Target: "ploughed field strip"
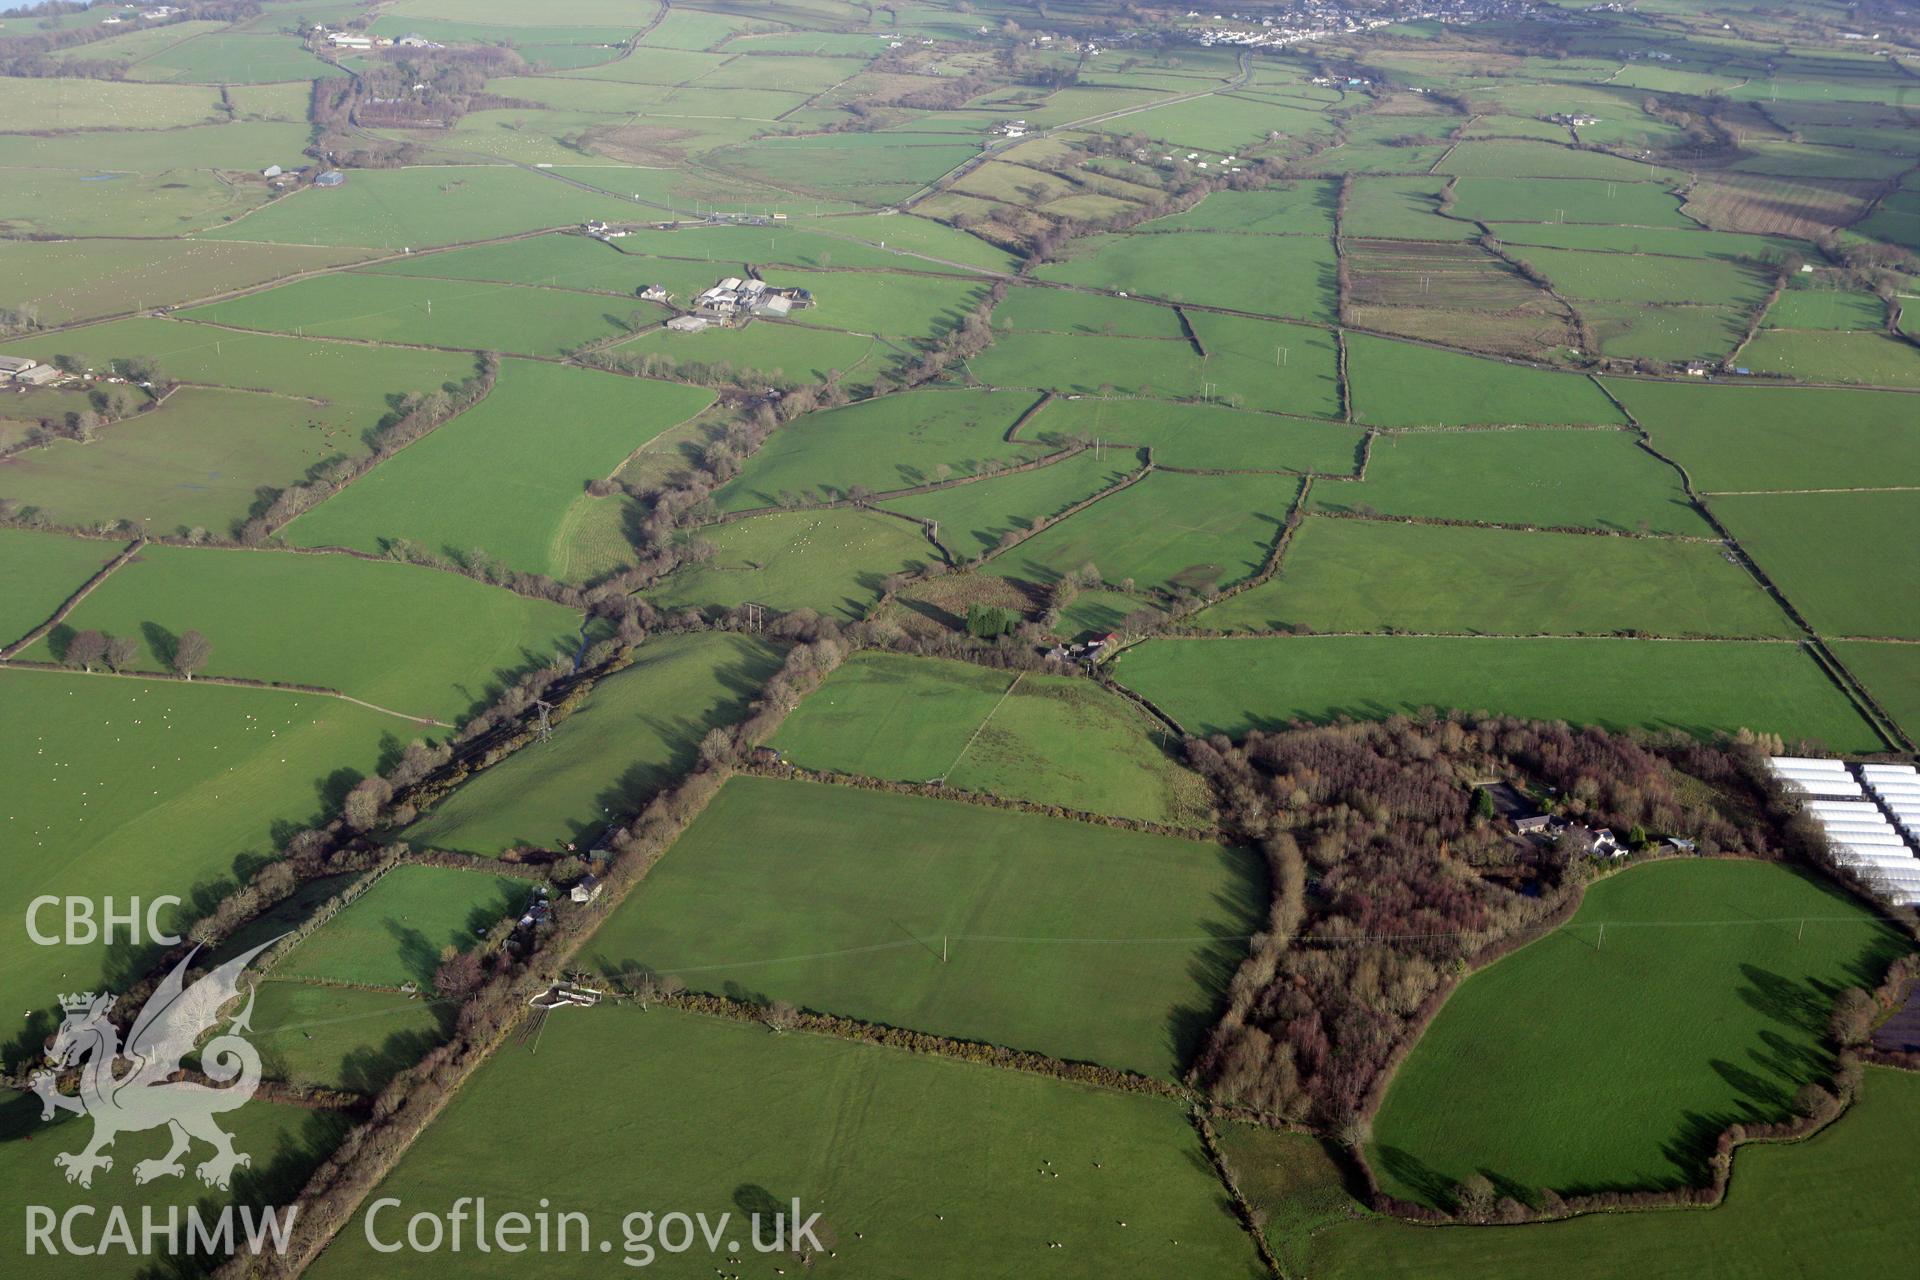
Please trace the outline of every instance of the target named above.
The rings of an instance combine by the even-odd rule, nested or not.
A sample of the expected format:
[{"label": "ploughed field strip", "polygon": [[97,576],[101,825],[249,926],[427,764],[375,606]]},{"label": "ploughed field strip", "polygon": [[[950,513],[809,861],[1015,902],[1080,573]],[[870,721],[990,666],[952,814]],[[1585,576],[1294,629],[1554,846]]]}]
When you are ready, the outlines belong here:
[{"label": "ploughed field strip", "polygon": [[[1259,15],[786,0],[744,4],[402,0],[380,5],[23,8],[0,32],[0,588],[1,916],[172,897],[154,921],[225,960],[264,944],[246,1023],[266,1084],[231,1129],[254,1163],[226,1188],[132,1175],[165,1139],[129,1129],[90,1189],[46,1167],[86,1126],[10,1103],[0,1178],[22,1204],[299,1204],[293,1273],[575,1275],[583,1251],[680,1275],[1451,1276],[1903,1274],[1914,1099],[1901,1070],[1852,1063],[1908,993],[1920,703],[1919,151],[1907,106],[1920,36],[1901,14],[1520,9],[1466,0],[1437,16],[1298,6]],[[150,992],[182,949],[143,935],[53,948],[20,931],[0,938],[15,1022],[0,1057],[22,1089],[62,1023],[49,991]],[[404,1222],[466,1196],[499,1215],[564,1204],[595,1219],[579,1250],[424,1252]],[[822,1239],[767,1254],[728,1233],[684,1250],[617,1230],[628,1211],[752,1214],[819,1209]],[[65,1254],[25,1263],[34,1275],[207,1271],[218,1260]]]}]

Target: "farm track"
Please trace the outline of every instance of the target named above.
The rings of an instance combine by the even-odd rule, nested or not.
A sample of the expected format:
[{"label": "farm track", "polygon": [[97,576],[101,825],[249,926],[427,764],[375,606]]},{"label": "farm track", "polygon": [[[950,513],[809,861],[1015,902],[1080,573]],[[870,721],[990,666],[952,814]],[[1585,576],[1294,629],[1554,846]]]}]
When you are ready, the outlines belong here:
[{"label": "farm track", "polygon": [[1169,634],[1184,639],[1230,640],[1235,639],[1473,639],[1504,640],[1567,640],[1572,641],[1615,640],[1628,643],[1717,644],[1739,643],[1756,645],[1805,646],[1809,642],[1802,638],[1741,635],[1667,635],[1639,632],[1549,632],[1443,631],[1401,629],[1385,630],[1316,630],[1309,632],[1250,630],[1230,631],[1197,631]]},{"label": "farm track", "polygon": [[1759,496],[1876,493],[1920,492],[1920,485],[1893,485],[1889,486],[1861,486],[1830,488],[1797,488],[1735,491],[1701,491],[1700,497],[1737,496]]},{"label": "farm track", "polygon": [[199,675],[189,678],[172,673],[148,671],[108,671],[76,672],[60,664],[10,659],[0,660],[0,669],[86,675],[92,677],[137,680],[157,680],[186,684],[198,684],[271,691],[295,695],[329,697],[419,725],[450,729],[457,727],[434,718],[416,715],[370,702],[331,688],[210,675]]},{"label": "farm track", "polygon": [[[74,331],[127,319],[177,311],[247,297],[312,278],[333,275],[395,261],[406,261],[461,249],[516,242],[568,229],[572,224],[511,234],[356,260],[352,262],[305,269],[269,281],[227,290],[158,307],[143,307],[50,325],[34,330],[30,336],[36,337]],[[147,239],[192,242],[196,236],[174,237],[74,237],[73,240],[96,239],[112,240]],[[223,243],[279,244],[265,241],[223,241]]]}]

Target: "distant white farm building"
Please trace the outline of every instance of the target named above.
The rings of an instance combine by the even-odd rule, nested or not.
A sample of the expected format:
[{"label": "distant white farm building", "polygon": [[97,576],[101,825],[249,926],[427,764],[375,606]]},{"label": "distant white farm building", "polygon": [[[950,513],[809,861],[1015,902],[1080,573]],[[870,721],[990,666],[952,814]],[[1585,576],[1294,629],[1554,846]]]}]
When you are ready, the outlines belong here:
[{"label": "distant white farm building", "polygon": [[667,320],[665,327],[675,332],[688,333],[698,333],[709,327],[709,321],[704,317],[693,315],[679,315]]}]

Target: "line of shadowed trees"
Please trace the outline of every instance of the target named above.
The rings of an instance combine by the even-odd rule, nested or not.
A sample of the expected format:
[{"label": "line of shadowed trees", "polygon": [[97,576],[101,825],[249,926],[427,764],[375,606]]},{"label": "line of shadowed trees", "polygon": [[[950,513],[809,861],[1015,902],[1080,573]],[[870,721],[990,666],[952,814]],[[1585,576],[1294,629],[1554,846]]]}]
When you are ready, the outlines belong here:
[{"label": "line of shadowed trees", "polygon": [[[138,657],[139,644],[132,636],[111,636],[94,628],[75,631],[67,639],[60,656],[63,664],[69,668],[90,672],[101,665],[116,673],[131,670]],[[168,653],[161,655],[173,672],[189,681],[204,668],[211,655],[212,645],[200,631],[189,629],[174,640]]]}]

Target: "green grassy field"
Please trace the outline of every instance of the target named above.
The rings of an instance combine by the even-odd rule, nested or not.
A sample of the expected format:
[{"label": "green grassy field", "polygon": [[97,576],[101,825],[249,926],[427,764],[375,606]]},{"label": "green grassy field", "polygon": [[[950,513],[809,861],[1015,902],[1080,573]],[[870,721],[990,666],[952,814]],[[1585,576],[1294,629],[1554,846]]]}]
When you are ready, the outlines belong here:
[{"label": "green grassy field", "polygon": [[[633,295],[650,283],[663,283],[684,298],[713,284],[722,272],[709,262],[669,261],[628,252],[610,242],[564,232],[394,258],[363,268],[364,274],[421,277],[447,281],[492,281],[528,285],[546,285],[566,289],[601,290]],[[700,259],[699,252],[689,247],[679,252]],[[682,243],[691,246],[699,242],[690,237]]]},{"label": "green grassy field", "polygon": [[1124,300],[1105,295],[1058,289],[1019,287],[1010,289],[991,317],[992,328],[1097,336],[1108,335],[1185,340],[1177,309],[1141,301]]},{"label": "green grassy field", "polygon": [[[303,188],[271,206],[213,231],[216,239],[283,243],[366,246],[390,249],[457,243],[582,222],[589,218],[613,219],[628,216],[630,204],[558,182],[523,168],[472,166],[353,171],[345,185],[333,189]],[[170,88],[168,92],[202,92]]]},{"label": "green grassy field", "polygon": [[1809,656],[1790,645],[1622,640],[1383,637],[1299,637],[1286,639],[1153,640],[1116,658],[1115,677],[1175,717],[1188,731],[1242,736],[1251,728],[1279,728],[1297,719],[1328,721],[1343,715],[1372,720],[1429,707],[1470,711],[1497,708],[1507,714],[1616,728],[1680,729],[1702,735],[1744,727],[1821,741],[1836,752],[1880,750],[1879,738]]},{"label": "green grassy field", "polygon": [[597,932],[582,956],[608,972],[643,970],[678,976],[695,989],[792,1002],[803,1007],[1167,1077],[1178,1073],[1194,1049],[1264,904],[1264,872],[1246,851],[965,804],[828,785],[741,776],[729,782],[634,895]]},{"label": "green grassy field", "polygon": [[893,336],[926,337],[953,328],[985,295],[985,287],[973,280],[944,275],[908,276],[872,271],[811,271],[788,268],[766,268],[764,278],[777,287],[807,288],[814,294],[815,306],[794,311],[789,321],[797,325]]},{"label": "green grassy field", "polygon": [[1620,423],[1621,415],[1591,382],[1574,376],[1357,334],[1347,337],[1349,375],[1354,388],[1354,419],[1379,426],[1457,426],[1483,424],[1578,425]]},{"label": "green grassy field", "polygon": [[1808,382],[1851,384],[1882,387],[1920,387],[1920,351],[1912,344],[1879,332],[1862,332],[1770,329],[1761,331],[1741,352],[1741,361],[1756,372],[1773,373]]},{"label": "green grassy field", "polygon": [[1286,318],[1332,321],[1337,302],[1333,245],[1328,237],[1301,237],[1273,243],[1251,241],[1240,235],[1187,229],[1176,235],[1123,234],[1093,237],[1079,244],[1067,262],[1044,266],[1036,274],[1043,279]]},{"label": "green grassy field", "polygon": [[1496,228],[1502,241],[1513,247],[1535,245],[1557,248],[1730,260],[1759,259],[1788,251],[1803,251],[1798,242],[1780,237],[1707,230],[1549,223],[1530,225],[1507,223]]},{"label": "green grassy field", "polygon": [[[1404,1198],[1442,1206],[1458,1181],[1477,1170],[1528,1200],[1547,1187],[1562,1192],[1703,1185],[1716,1133],[1731,1123],[1773,1123],[1788,1118],[1794,1090],[1834,1069],[1824,1032],[1833,993],[1842,986],[1876,986],[1886,965],[1910,946],[1887,924],[1846,895],[1802,872],[1767,863],[1690,861],[1638,867],[1592,886],[1569,924],[1471,977],[1452,995],[1396,1073],[1375,1121],[1369,1156],[1385,1189]],[[1573,1055],[1582,1059],[1581,1088],[1568,1090],[1560,1071]]]},{"label": "green grassy field", "polygon": [[1712,536],[1712,528],[1687,499],[1678,472],[1640,448],[1631,433],[1581,430],[1511,430],[1494,432],[1436,432],[1381,435],[1373,443],[1365,481],[1353,484],[1316,482],[1311,501],[1315,510],[1421,516],[1505,523]]},{"label": "green grassy field", "polygon": [[1529,138],[1564,143],[1570,138],[1567,125],[1518,115],[1485,115],[1461,125],[1460,134],[1463,138]]},{"label": "green grassy field", "polygon": [[143,59],[149,58],[177,43],[224,29],[222,22],[191,20],[139,28],[120,33],[104,32],[107,38],[72,49],[55,50],[50,55],[56,62],[69,63],[79,58],[116,64],[121,70]]},{"label": "green grassy field", "polygon": [[[856,216],[800,220],[763,227],[719,226],[689,227],[671,231],[637,229],[616,246],[623,254],[703,261],[723,266],[750,263],[791,268],[908,270],[942,275],[973,274],[973,268],[1006,269],[1012,262],[969,235],[916,218],[896,217],[880,220]],[[950,282],[937,281],[941,294],[954,287]]]},{"label": "green grassy field", "polygon": [[1199,355],[1188,341],[1042,333],[1022,333],[999,339],[992,348],[967,362],[972,373],[984,383],[1087,393],[1106,387],[1133,394],[1199,397]]},{"label": "green grassy field", "polygon": [[300,547],[341,546],[377,552],[404,538],[431,553],[465,555],[477,547],[518,570],[554,574],[564,563],[564,517],[588,481],[613,474],[632,452],[668,428],[700,411],[713,397],[704,389],[561,366],[508,360],[488,397],[388,460],[353,485],[288,525],[283,536]]},{"label": "green grassy field", "polygon": [[296,41],[283,36],[236,33],[215,33],[177,43],[138,62],[132,70],[133,79],[185,83],[243,84],[306,81],[340,73],[308,52]]},{"label": "green grassy field", "polygon": [[1590,1215],[1561,1222],[1522,1226],[1424,1227],[1367,1214],[1346,1192],[1339,1171],[1313,1139],[1261,1129],[1222,1128],[1221,1144],[1250,1200],[1268,1215],[1267,1237],[1290,1274],[1324,1276],[1334,1280],[1462,1280],[1494,1274],[1519,1280],[1596,1280],[1628,1274],[1664,1280],[1729,1280],[1762,1275],[1845,1275],[1888,1280],[1905,1275],[1902,1208],[1912,1196],[1909,1135],[1920,1120],[1920,1084],[1911,1073],[1868,1067],[1861,1098],[1837,1123],[1801,1143],[1742,1147],[1726,1202],[1717,1209]]},{"label": "green grassy field", "polygon": [[1091,562],[1109,584],[1133,578],[1140,586],[1212,592],[1250,576],[1260,569],[1298,492],[1298,482],[1286,477],[1237,475],[1205,476],[1157,471],[1138,483],[1094,503],[989,562],[987,572],[1047,585]]},{"label": "green grassy field", "polygon": [[[344,791],[378,764],[388,739],[412,735],[408,722],[324,696],[26,670],[0,671],[0,764],[15,781],[1,807],[9,837],[0,861],[5,870],[0,909],[19,923],[36,896],[181,896],[187,906],[160,916],[166,927],[184,925],[196,907],[230,888],[236,867],[249,872],[291,831],[334,808]],[[142,947],[36,947],[21,926],[7,934],[0,992],[11,1009],[52,1009],[54,992],[125,983],[150,957]],[[20,1035],[51,1032],[50,1019],[13,1023]],[[15,1062],[22,1044],[9,1036],[0,1051]]]},{"label": "green grassy field", "polygon": [[810,608],[848,620],[858,617],[879,594],[884,576],[918,569],[932,560],[932,549],[918,528],[905,521],[861,510],[840,509],[756,516],[702,529],[694,536],[715,548],[712,558],[682,568],[645,596],[658,607],[733,606],[753,601],[780,610]]},{"label": "green grassy field", "polygon": [[1205,822],[1207,803],[1200,780],[1166,756],[1153,740],[1160,726],[1130,704],[1080,679],[1029,674],[1019,677],[962,663],[867,652],[846,663],[785,722],[770,743],[801,767],[912,782],[941,778],[952,787],[1152,821],[1197,825]]},{"label": "green grassy field", "polygon": [[1528,247],[1512,251],[1549,278],[1558,292],[1577,301],[1623,302],[1645,304],[1688,303],[1755,308],[1766,299],[1773,282],[1756,267],[1713,259],[1603,253]]},{"label": "green grassy field", "polygon": [[8,528],[0,530],[0,637],[0,646],[17,640],[48,619],[63,602],[118,553],[125,543],[75,539],[55,534]]},{"label": "green grassy field", "polygon": [[289,981],[269,981],[260,984],[254,1007],[252,1039],[261,1052],[264,1076],[296,1085],[344,1089],[375,1096],[396,1075],[445,1038],[453,1006],[435,1000],[432,994],[410,997],[399,993]]},{"label": "green grassy field", "polygon": [[1003,437],[1037,399],[1025,392],[956,392],[924,391],[886,397],[802,417],[773,435],[742,467],[740,475],[715,493],[715,506],[724,513],[778,505],[783,493],[809,501],[840,499],[855,485],[880,493],[976,474],[988,460],[1011,465],[1042,454],[1046,448],[1036,443],[1008,443]]},{"label": "green grassy field", "polygon": [[1456,217],[1491,222],[1585,223],[1647,227],[1691,228],[1698,225],[1679,212],[1679,200],[1662,184],[1647,182],[1620,182],[1591,179],[1576,179],[1544,182],[1528,178],[1463,178],[1456,185],[1451,213]]},{"label": "green grassy field", "polygon": [[[139,640],[136,669],[167,672],[176,638],[188,629],[201,630],[213,647],[204,674],[323,686],[405,713],[450,721],[466,714],[516,673],[574,652],[581,623],[579,612],[442,571],[344,556],[149,545],[86,598],[62,626],[69,629],[90,628]],[[58,628],[23,657],[55,658],[67,632]],[[407,620],[412,643],[396,643],[390,627],[397,618]]]},{"label": "green grassy field", "polygon": [[1140,228],[1144,231],[1202,230],[1270,234],[1331,235],[1338,192],[1336,184],[1319,180],[1299,180],[1249,192],[1220,191],[1210,194],[1188,211],[1146,222]]},{"label": "green grassy field", "polygon": [[1150,616],[1164,613],[1162,609],[1150,599],[1139,594],[1100,589],[1080,591],[1061,611],[1059,620],[1052,633],[1059,639],[1070,642],[1089,640],[1120,629],[1131,614],[1144,613]]},{"label": "green grassy field", "polygon": [[778,653],[749,637],[721,634],[659,636],[637,649],[632,667],[600,680],[585,702],[538,749],[524,749],[475,777],[403,833],[413,846],[488,855],[527,845],[557,849],[574,842],[583,849],[607,822],[638,812],[658,789],[693,765],[698,740],[707,730],[745,718],[749,701],[778,666]]},{"label": "green grassy field", "polygon": [[895,361],[896,348],[871,336],[814,329],[799,325],[755,322],[741,327],[711,329],[691,335],[656,329],[617,346],[618,353],[661,352],[682,363],[705,363],[729,371],[754,370],[774,378],[783,377],[801,382],[824,382],[838,375],[848,389],[866,388]]},{"label": "green grassy field", "polygon": [[1672,172],[1601,152],[1576,150],[1569,147],[1534,141],[1485,140],[1465,142],[1455,147],[1437,167],[1437,172],[1468,177],[1488,177],[1561,179],[1566,178],[1623,181],[1665,181],[1680,176]]},{"label": "green grassy field", "polygon": [[1282,105],[1237,95],[1216,95],[1156,107],[1121,118],[1109,127],[1125,136],[1140,131],[1152,138],[1180,146],[1201,147],[1224,152],[1255,145],[1274,132],[1295,135],[1331,132],[1335,125],[1320,112],[1300,105]]},{"label": "green grassy field", "polygon": [[310,470],[335,459],[356,458],[367,452],[356,426],[371,425],[360,406],[321,404],[291,396],[216,388],[182,387],[156,408],[102,426],[90,443],[58,438],[39,448],[0,460],[0,472],[12,498],[34,505],[62,524],[85,525],[129,520],[148,533],[168,535],[199,527],[225,536],[244,523],[259,500],[259,491],[299,483]]},{"label": "green grassy field", "polygon": [[[26,171],[10,185],[8,205],[0,226],[10,237],[138,236],[142,235],[189,236],[242,215],[260,204],[265,195],[261,188],[230,185],[211,172],[194,169],[92,172],[82,169],[40,168]],[[52,80],[58,86],[72,81]]]},{"label": "green grassy field", "polygon": [[1910,430],[1912,397],[1891,393],[1751,386],[1697,386],[1617,379],[1606,384],[1651,435],[1654,446],[1687,467],[1697,487],[1709,493],[1778,489],[1863,487],[1920,483],[1920,439]]},{"label": "green grassy field", "polygon": [[1089,397],[1077,399],[1057,398],[1023,429],[1023,435],[1042,438],[1079,436],[1118,446],[1149,446],[1157,463],[1183,468],[1317,473],[1343,476],[1356,470],[1363,429],[1341,424],[1234,410],[1210,404],[1173,404],[1149,400],[1109,400]]},{"label": "green grassy field", "polygon": [[1637,303],[1584,303],[1578,308],[1598,339],[1599,348],[1607,356],[1673,362],[1700,360],[1714,361],[1726,357],[1745,339],[1750,315],[1745,308],[1690,304],[1648,306]]},{"label": "green grassy field", "polygon": [[1920,638],[1920,561],[1897,550],[1910,536],[1920,512],[1920,494],[1908,492],[1863,492],[1859,493],[1772,494],[1711,499],[1716,514],[1819,633],[1842,636]]},{"label": "green grassy field", "polygon": [[973,374],[984,383],[1081,393],[1116,391],[1127,394],[1200,400],[1207,397],[1227,405],[1330,418],[1338,416],[1337,355],[1330,336],[1321,330],[1208,313],[1188,313],[1209,354],[1204,360],[1190,342],[1025,333],[999,342],[968,364]]},{"label": "green grassy field", "polygon": [[1317,1136],[1229,1122],[1215,1125],[1217,1149],[1249,1205],[1262,1215],[1261,1232],[1285,1275],[1310,1275],[1313,1244],[1328,1228],[1367,1213],[1348,1184],[1351,1175],[1333,1146]]},{"label": "green grassy field", "polygon": [[474,364],[464,355],[299,339],[282,335],[233,333],[175,321],[137,318],[7,342],[4,352],[48,361],[63,353],[88,366],[105,369],[111,361],[130,356],[151,356],[166,375],[181,381],[307,397],[351,410],[356,432],[372,428],[389,409],[392,395],[430,391],[473,374]]},{"label": "green grassy field", "polygon": [[[150,175],[176,181],[200,171],[245,169],[271,162],[297,166],[309,132],[279,112],[245,112],[236,102],[236,117],[224,123],[196,124],[158,132],[139,130],[89,130],[76,133],[0,134],[0,163],[10,168],[67,170],[97,196],[125,194],[120,184],[130,175]],[[235,184],[233,196],[254,205],[273,194],[262,184]],[[110,247],[104,256],[110,263],[116,255]],[[19,177],[30,182],[33,175],[23,173]]]},{"label": "green grassy field", "polygon": [[218,90],[201,87],[149,85],[107,81],[80,83],[70,79],[0,78],[0,118],[5,118],[9,132],[28,132],[95,129],[134,130],[161,130],[217,121]]},{"label": "green grassy field", "polygon": [[989,553],[1006,533],[1028,529],[1037,521],[1054,515],[1123,479],[1135,460],[1128,450],[1103,451],[1099,456],[1087,449],[1056,463],[1011,475],[952,486],[932,492],[887,500],[883,509],[938,522],[940,542],[960,558],[973,558]]},{"label": "green grassy field", "polygon": [[1727,560],[1719,544],[1325,518],[1307,520],[1293,537],[1279,572],[1271,579],[1199,614],[1196,624],[1229,630],[1274,630],[1303,625],[1320,632],[1401,631],[1526,635],[1637,632],[1663,636],[1794,637],[1799,630],[1743,568]]},{"label": "green grassy field", "polygon": [[626,334],[636,312],[646,324],[664,318],[659,309],[633,298],[549,288],[480,283],[455,283],[402,276],[339,272],[182,313],[188,318],[219,325],[374,341],[551,356]]},{"label": "green grassy field", "polygon": [[[235,1149],[251,1157],[251,1165],[236,1171],[231,1192],[211,1191],[193,1171],[210,1149],[200,1145],[186,1159],[186,1175],[136,1184],[130,1171],[139,1161],[164,1157],[169,1146],[164,1128],[125,1134],[113,1148],[114,1169],[97,1175],[91,1190],[67,1182],[52,1160],[56,1154],[84,1149],[94,1129],[83,1119],[63,1116],[59,1123],[42,1123],[38,1099],[17,1093],[0,1112],[0,1189],[14,1204],[43,1206],[54,1216],[75,1210],[73,1243],[90,1250],[86,1255],[66,1250],[57,1234],[30,1253],[27,1214],[9,1214],[0,1226],[0,1249],[39,1276],[91,1280],[151,1275],[156,1256],[140,1251],[143,1209],[151,1209],[157,1229],[163,1233],[171,1211],[178,1214],[182,1241],[188,1228],[187,1208],[195,1205],[211,1227],[222,1205],[238,1205],[257,1219],[264,1208],[288,1203],[312,1172],[335,1148],[352,1122],[342,1113],[258,1100],[222,1117],[218,1124],[232,1135]],[[129,1248],[108,1234],[108,1198],[132,1226]],[[155,1254],[164,1253],[165,1234],[155,1235]],[[241,1235],[243,1216],[235,1214],[235,1235]],[[208,1260],[181,1256],[177,1260],[190,1263]]]},{"label": "green grassy field", "polygon": [[[815,196],[829,200],[844,200],[870,208],[897,202],[977,152],[977,142],[922,135],[845,133],[789,138],[776,134],[717,151],[715,158],[731,173],[769,183],[799,194],[790,202],[797,208],[810,208]],[[718,103],[724,111],[738,101],[738,90],[712,90],[708,104]],[[678,92],[672,102],[688,103],[687,91]]]},{"label": "green grassy field", "polygon": [[1835,289],[1790,289],[1783,293],[1766,314],[1764,322],[1768,328],[1840,330],[1879,330],[1886,324],[1886,304],[1875,294]]},{"label": "green grassy field", "polygon": [[916,269],[939,270],[943,264],[956,263],[1004,273],[1017,266],[1017,260],[1006,251],[968,233],[924,217],[860,213],[834,218],[823,226],[830,234],[853,236],[886,249],[916,257]]},{"label": "green grassy field", "polygon": [[1864,642],[1842,642],[1832,647],[1840,659],[1865,685],[1869,693],[1911,738],[1920,737],[1920,647],[1897,644],[1879,644]]},{"label": "green grassy field", "polygon": [[38,308],[43,323],[56,323],[124,311],[131,306],[173,304],[227,290],[247,287],[289,274],[354,260],[359,254],[354,250],[300,246],[272,246],[201,241],[183,243],[148,241],[9,241],[0,242],[0,269],[11,279],[13,304],[30,303]]},{"label": "green grassy field", "polygon": [[[831,1270],[851,1276],[973,1276],[983,1256],[1029,1257],[1051,1277],[1113,1277],[1195,1274],[1250,1279],[1263,1273],[1251,1246],[1227,1211],[1182,1109],[1166,1102],[807,1035],[772,1036],[763,1028],[668,1011],[609,1008],[580,1017],[557,1014],[543,1033],[540,1055],[508,1052],[494,1056],[377,1192],[442,1212],[459,1196],[485,1194],[493,1210],[532,1209],[540,1198],[591,1214],[596,1231],[620,1251],[620,1220],[638,1204],[743,1221],[761,1202],[800,1198],[833,1238]],[[619,1061],[627,1081],[599,1123],[561,1147],[548,1142],[553,1080]],[[470,1253],[419,1255],[411,1263],[417,1275],[571,1276],[581,1260],[558,1252],[484,1256]],[[381,1263],[357,1223],[343,1231],[313,1271],[318,1280],[361,1273]],[[721,1259],[700,1243],[688,1254],[652,1254],[648,1273],[708,1277]],[[750,1275],[798,1264],[742,1251]],[[497,1157],[503,1143],[539,1156],[504,1162]]]},{"label": "green grassy field", "polygon": [[1405,238],[1427,240],[1462,240],[1475,238],[1479,231],[1472,223],[1443,216],[1438,209],[1447,178],[1437,176],[1363,178],[1355,183],[1341,227],[1343,237]]},{"label": "green grassy field", "polygon": [[364,987],[397,988],[410,981],[428,992],[445,948],[468,951],[484,933],[507,916],[517,916],[532,896],[532,882],[518,878],[440,867],[401,865],[386,873],[363,894],[295,946],[273,971],[276,978],[307,979]]}]

